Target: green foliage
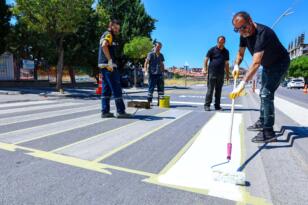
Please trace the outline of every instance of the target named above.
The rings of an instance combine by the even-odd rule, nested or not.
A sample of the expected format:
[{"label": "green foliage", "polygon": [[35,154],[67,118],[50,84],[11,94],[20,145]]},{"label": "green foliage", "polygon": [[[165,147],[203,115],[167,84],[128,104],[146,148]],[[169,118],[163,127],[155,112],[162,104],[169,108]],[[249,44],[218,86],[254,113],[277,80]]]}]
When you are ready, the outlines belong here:
[{"label": "green foliage", "polygon": [[290,65],[289,72],[290,73],[288,73],[290,77],[302,77],[307,78],[308,76],[308,56],[302,56],[292,60]]},{"label": "green foliage", "polygon": [[146,37],[135,37],[129,42],[125,44],[124,49],[124,54],[130,58],[131,59],[137,60],[144,59],[151,50],[153,46],[153,45],[150,38]]},{"label": "green foliage", "polygon": [[11,17],[11,13],[9,9],[8,5],[6,5],[6,1],[4,0],[0,0],[0,55],[5,51],[6,47],[6,39],[5,39],[8,34],[10,30],[10,24],[9,22]]},{"label": "green foliage", "polygon": [[133,59],[126,58],[123,51],[124,45],[135,37],[139,36],[150,37],[151,32],[155,29],[155,25],[156,20],[151,17],[145,10],[143,3],[139,0],[100,0],[99,5],[106,9],[110,15],[111,18],[120,20],[121,24],[121,34],[118,36],[117,41],[119,43],[119,47],[116,54],[119,59],[118,63],[121,68],[127,61]]},{"label": "green foliage", "polygon": [[20,16],[21,20],[25,22],[31,30],[39,32],[46,32],[52,36],[61,34],[65,34],[72,33],[76,32],[79,24],[83,22],[86,16],[90,13],[91,7],[93,0],[52,0],[48,1],[44,0],[16,0],[16,5],[13,10],[15,15]]}]

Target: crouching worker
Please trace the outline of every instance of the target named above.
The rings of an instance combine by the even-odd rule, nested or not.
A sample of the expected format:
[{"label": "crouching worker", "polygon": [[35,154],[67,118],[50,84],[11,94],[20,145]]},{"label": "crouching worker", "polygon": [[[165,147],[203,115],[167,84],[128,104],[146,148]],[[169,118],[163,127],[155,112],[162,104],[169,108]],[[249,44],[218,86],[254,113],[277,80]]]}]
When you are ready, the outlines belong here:
[{"label": "crouching worker", "polygon": [[116,20],[112,20],[109,24],[108,31],[104,32],[100,39],[99,45],[98,60],[98,66],[103,77],[102,88],[102,95],[101,99],[102,105],[102,111],[101,118],[109,118],[114,117],[114,113],[110,113],[110,100],[112,95],[113,95],[115,102],[117,114],[116,115],[117,118],[130,118],[133,116],[125,112],[125,106],[124,101],[122,95],[122,89],[120,79],[120,74],[116,64],[114,63],[116,59],[115,58],[115,48],[116,44],[114,41],[114,36],[120,32],[120,23]]}]

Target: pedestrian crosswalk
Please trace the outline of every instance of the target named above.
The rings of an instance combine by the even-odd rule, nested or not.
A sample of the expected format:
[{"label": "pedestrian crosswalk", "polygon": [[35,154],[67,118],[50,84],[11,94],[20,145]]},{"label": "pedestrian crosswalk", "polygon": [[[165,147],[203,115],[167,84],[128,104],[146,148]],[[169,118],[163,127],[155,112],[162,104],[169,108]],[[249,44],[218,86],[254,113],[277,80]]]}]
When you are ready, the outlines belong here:
[{"label": "pedestrian crosswalk", "polygon": [[[187,143],[196,138],[199,132],[215,114],[215,112],[201,112],[197,110],[176,108],[168,109],[161,109],[157,107],[149,110],[139,110],[133,119],[118,119],[112,118],[102,119],[100,115],[100,102],[96,100],[90,101],[58,100],[48,101],[39,101],[0,105],[0,149],[13,150],[24,149],[28,155],[56,162],[100,172],[110,174],[112,169],[155,178],[178,154]],[[127,112],[133,113],[136,109],[128,109]],[[116,108],[111,105],[113,113]]]}]

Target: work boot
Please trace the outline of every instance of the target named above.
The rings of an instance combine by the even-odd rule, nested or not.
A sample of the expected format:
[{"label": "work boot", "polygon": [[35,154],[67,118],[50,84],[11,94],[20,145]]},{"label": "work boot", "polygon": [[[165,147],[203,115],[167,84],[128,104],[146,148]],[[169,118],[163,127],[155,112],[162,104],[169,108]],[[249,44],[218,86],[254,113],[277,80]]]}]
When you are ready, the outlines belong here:
[{"label": "work boot", "polygon": [[259,120],[252,125],[247,127],[247,130],[252,131],[262,131],[263,130],[263,126],[260,120]]},{"label": "work boot", "polygon": [[208,106],[204,106],[205,111],[210,111],[210,107]]},{"label": "work boot", "polygon": [[215,107],[215,110],[218,111],[223,111],[222,107],[218,106],[220,107]]},{"label": "work boot", "polygon": [[109,112],[110,113],[103,113],[101,114],[101,118],[113,118],[114,116],[114,114]]},{"label": "work boot", "polygon": [[264,143],[275,142],[277,139],[277,137],[275,133],[272,128],[267,128],[263,129],[263,131],[260,131],[251,141],[255,143]]},{"label": "work boot", "polygon": [[117,113],[116,116],[116,118],[122,118],[122,119],[126,118],[127,119],[132,118],[132,115],[128,113]]}]

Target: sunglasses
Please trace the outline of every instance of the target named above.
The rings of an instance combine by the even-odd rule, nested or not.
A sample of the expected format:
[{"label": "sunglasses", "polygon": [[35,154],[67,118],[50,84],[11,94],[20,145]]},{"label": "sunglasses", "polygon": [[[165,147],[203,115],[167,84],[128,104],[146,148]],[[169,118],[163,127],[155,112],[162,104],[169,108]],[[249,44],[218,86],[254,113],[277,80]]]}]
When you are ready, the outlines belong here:
[{"label": "sunglasses", "polygon": [[234,28],[234,30],[237,34],[239,31],[245,30],[249,25],[249,23],[247,23],[238,28]]}]

